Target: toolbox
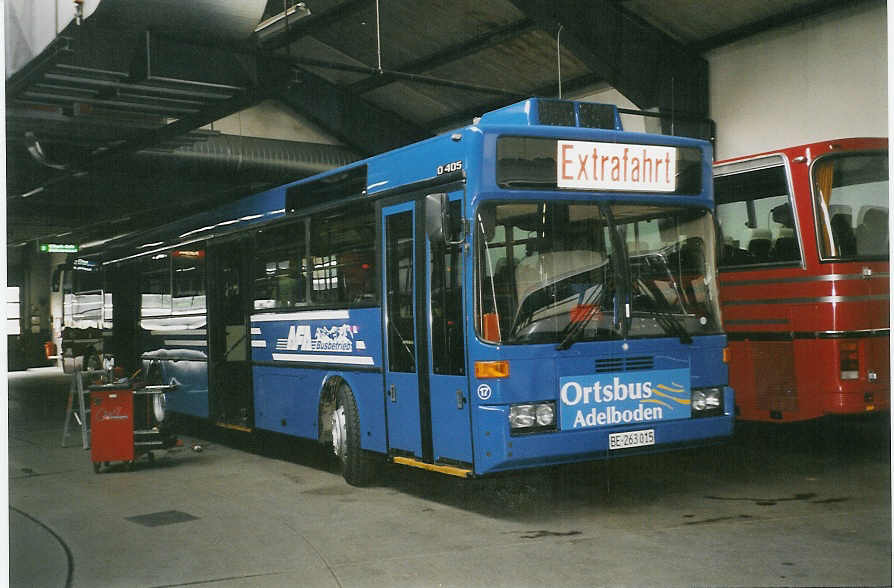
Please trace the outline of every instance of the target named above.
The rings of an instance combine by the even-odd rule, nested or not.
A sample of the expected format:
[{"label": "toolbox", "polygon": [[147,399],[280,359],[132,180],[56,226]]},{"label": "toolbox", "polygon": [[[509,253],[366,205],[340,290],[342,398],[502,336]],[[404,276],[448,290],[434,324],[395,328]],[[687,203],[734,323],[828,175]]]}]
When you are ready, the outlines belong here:
[{"label": "toolbox", "polygon": [[94,471],[98,473],[102,466],[114,462],[124,462],[126,470],[130,468],[139,456],[146,454],[151,463],[154,459],[153,450],[168,448],[176,442],[176,438],[165,431],[162,422],[164,418],[164,396],[165,386],[146,386],[135,388],[131,382],[126,381],[90,386],[91,459]]}]

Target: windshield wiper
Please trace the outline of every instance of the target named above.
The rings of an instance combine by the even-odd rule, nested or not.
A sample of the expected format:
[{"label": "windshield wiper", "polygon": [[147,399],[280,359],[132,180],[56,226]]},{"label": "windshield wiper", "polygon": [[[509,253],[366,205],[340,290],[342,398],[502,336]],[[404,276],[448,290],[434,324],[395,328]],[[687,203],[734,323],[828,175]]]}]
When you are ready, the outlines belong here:
[{"label": "windshield wiper", "polygon": [[578,304],[578,308],[584,308],[586,314],[582,317],[574,317],[578,320],[572,320],[562,333],[563,337],[561,342],[556,347],[557,350],[564,350],[569,348],[579,339],[579,335],[584,332],[586,327],[591,321],[593,317],[600,313],[601,309],[599,305],[593,303],[602,299],[603,293],[607,290],[601,285],[596,285],[593,291],[582,304]]},{"label": "windshield wiper", "polygon": [[694,340],[683,324],[673,313],[665,311],[651,310],[648,312],[654,315],[655,319],[664,330],[668,334],[678,337],[681,343],[687,344],[691,344]]}]

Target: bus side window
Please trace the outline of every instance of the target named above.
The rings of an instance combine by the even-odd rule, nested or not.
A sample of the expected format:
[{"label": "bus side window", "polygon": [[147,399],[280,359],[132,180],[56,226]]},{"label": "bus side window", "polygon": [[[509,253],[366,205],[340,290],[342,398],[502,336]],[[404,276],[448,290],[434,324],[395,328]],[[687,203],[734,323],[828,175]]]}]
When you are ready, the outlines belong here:
[{"label": "bus side window", "polygon": [[205,312],[205,258],[203,248],[194,250],[179,250],[172,252],[172,308],[175,313]]},{"label": "bus side window", "polygon": [[312,275],[311,304],[355,304],[374,303],[376,298],[375,261],[375,218],[373,208],[367,204],[355,204],[338,210],[322,212],[311,218],[311,245]]},{"label": "bus side window", "polygon": [[170,315],[172,309],[171,300],[171,271],[169,254],[163,253],[144,258],[141,263],[140,272],[141,318],[147,318]]},{"label": "bus side window", "polygon": [[305,221],[301,220],[260,232],[257,237],[254,276],[254,309],[277,308],[285,308],[304,305],[307,301],[307,264],[305,236]]}]

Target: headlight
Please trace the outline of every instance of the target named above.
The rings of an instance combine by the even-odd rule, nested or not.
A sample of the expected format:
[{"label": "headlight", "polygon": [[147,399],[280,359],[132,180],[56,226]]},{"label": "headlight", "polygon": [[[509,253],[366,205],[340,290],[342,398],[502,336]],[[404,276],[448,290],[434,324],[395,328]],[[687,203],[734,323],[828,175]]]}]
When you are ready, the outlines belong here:
[{"label": "headlight", "polygon": [[549,426],[554,424],[555,420],[555,411],[553,405],[550,403],[538,404],[535,411],[536,415],[536,421],[539,426]]},{"label": "headlight", "polygon": [[706,406],[706,396],[703,390],[692,391],[692,399],[691,406],[693,411],[700,412],[704,410]]},{"label": "headlight", "polygon": [[712,387],[710,388],[696,388],[692,390],[691,399],[692,418],[708,416],[715,416],[723,413],[723,387]]},{"label": "headlight", "polygon": [[547,402],[518,404],[510,405],[509,416],[510,427],[512,434],[542,431],[555,429],[556,424],[555,415],[555,405],[553,401]]},{"label": "headlight", "polygon": [[514,405],[510,407],[510,425],[512,429],[531,427],[535,421],[535,406],[532,404],[524,404],[522,405]]}]

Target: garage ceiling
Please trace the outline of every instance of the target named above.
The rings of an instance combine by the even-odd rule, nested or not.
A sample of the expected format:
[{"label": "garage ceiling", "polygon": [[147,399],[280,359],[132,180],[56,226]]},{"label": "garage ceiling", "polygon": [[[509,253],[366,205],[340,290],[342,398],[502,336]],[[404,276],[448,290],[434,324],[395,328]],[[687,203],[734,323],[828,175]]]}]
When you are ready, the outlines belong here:
[{"label": "garage ceiling", "polygon": [[[555,0],[431,0],[305,0],[303,8],[293,0],[103,0],[89,19],[69,25],[53,44],[7,80],[7,245],[16,247],[39,241],[89,242],[151,226],[358,158],[393,148],[469,122],[474,116],[531,95],[557,96],[557,42],[560,38],[562,89],[567,96],[613,86],[640,107],[682,116],[708,117],[706,51],[767,30],[858,3],[853,0],[744,0],[706,3],[687,0]],[[341,147],[229,136],[201,127],[264,100],[277,100],[341,141]]]}]

